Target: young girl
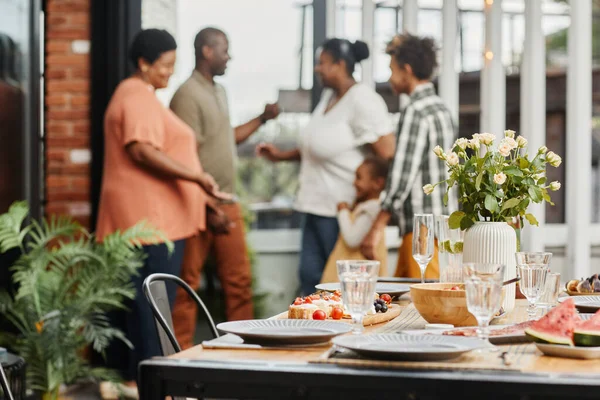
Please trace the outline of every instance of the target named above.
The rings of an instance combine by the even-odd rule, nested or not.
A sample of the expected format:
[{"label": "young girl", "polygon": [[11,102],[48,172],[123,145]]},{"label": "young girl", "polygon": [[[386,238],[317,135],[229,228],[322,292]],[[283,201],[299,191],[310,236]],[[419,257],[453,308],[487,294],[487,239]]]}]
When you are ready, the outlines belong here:
[{"label": "young girl", "polygon": [[[380,210],[380,204],[379,199],[381,191],[385,188],[386,179],[388,170],[388,161],[375,157],[367,157],[363,163],[356,169],[354,184],[356,192],[356,201],[351,210],[347,203],[339,203],[337,217],[340,230],[340,234],[326,265],[320,283],[338,282],[336,260],[362,260],[366,259],[360,251],[360,245],[363,239],[370,230]],[[387,250],[384,239],[379,244],[376,253],[376,260],[380,262],[379,276],[387,276]]]}]

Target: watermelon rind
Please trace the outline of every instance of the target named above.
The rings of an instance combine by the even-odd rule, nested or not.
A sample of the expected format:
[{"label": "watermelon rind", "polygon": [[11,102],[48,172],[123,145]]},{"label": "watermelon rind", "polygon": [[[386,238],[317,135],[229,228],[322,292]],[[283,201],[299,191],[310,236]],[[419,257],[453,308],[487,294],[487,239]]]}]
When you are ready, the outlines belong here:
[{"label": "watermelon rind", "polygon": [[570,346],[574,346],[573,341],[568,337],[557,335],[552,335],[551,333],[538,331],[538,330],[527,328],[525,332],[526,337],[533,341],[538,343]]},{"label": "watermelon rind", "polygon": [[573,339],[576,346],[589,347],[600,347],[600,331],[596,331],[581,329],[576,329],[574,332]]}]

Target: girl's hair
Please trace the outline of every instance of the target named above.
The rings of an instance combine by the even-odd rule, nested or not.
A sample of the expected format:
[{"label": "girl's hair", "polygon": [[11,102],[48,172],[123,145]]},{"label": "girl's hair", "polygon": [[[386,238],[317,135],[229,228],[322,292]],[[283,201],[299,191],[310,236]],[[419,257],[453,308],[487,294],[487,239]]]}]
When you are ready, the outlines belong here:
[{"label": "girl's hair", "polygon": [[362,164],[369,166],[371,173],[373,178],[381,178],[386,179],[388,174],[389,163],[388,161],[376,156],[367,156]]},{"label": "girl's hair", "polygon": [[358,40],[353,43],[345,39],[333,38],[326,41],[321,45],[322,51],[326,52],[332,56],[334,62],[338,62],[342,60],[345,62],[348,75],[352,75],[355,68],[355,64],[360,62],[368,58],[370,54],[368,46],[365,42]]}]

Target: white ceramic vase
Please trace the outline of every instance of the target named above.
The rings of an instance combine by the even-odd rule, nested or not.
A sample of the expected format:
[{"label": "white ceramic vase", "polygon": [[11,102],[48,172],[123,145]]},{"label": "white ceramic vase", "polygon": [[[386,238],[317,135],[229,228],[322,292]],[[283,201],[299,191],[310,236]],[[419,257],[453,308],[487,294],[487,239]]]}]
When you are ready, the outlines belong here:
[{"label": "white ceramic vase", "polygon": [[[463,262],[486,263],[496,263],[505,265],[504,281],[517,277],[515,254],[517,250],[517,237],[514,229],[505,222],[477,222],[465,232],[463,250]],[[516,284],[511,284],[503,287],[503,307],[506,312],[513,311],[515,304],[515,296]]]}]

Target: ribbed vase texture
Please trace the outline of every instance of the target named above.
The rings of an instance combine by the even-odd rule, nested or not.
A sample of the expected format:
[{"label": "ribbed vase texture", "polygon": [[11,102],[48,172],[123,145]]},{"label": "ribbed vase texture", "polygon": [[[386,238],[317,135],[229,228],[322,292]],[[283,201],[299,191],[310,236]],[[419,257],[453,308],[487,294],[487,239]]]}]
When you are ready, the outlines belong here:
[{"label": "ribbed vase texture", "polygon": [[[494,263],[503,264],[506,266],[505,270],[504,281],[514,278],[517,276],[515,254],[517,250],[517,240],[515,230],[505,222],[475,222],[477,223],[466,231],[464,236],[463,257],[463,262],[486,263]],[[513,310],[515,305],[515,296],[516,284],[511,284],[503,287],[503,307],[506,312]]]}]

